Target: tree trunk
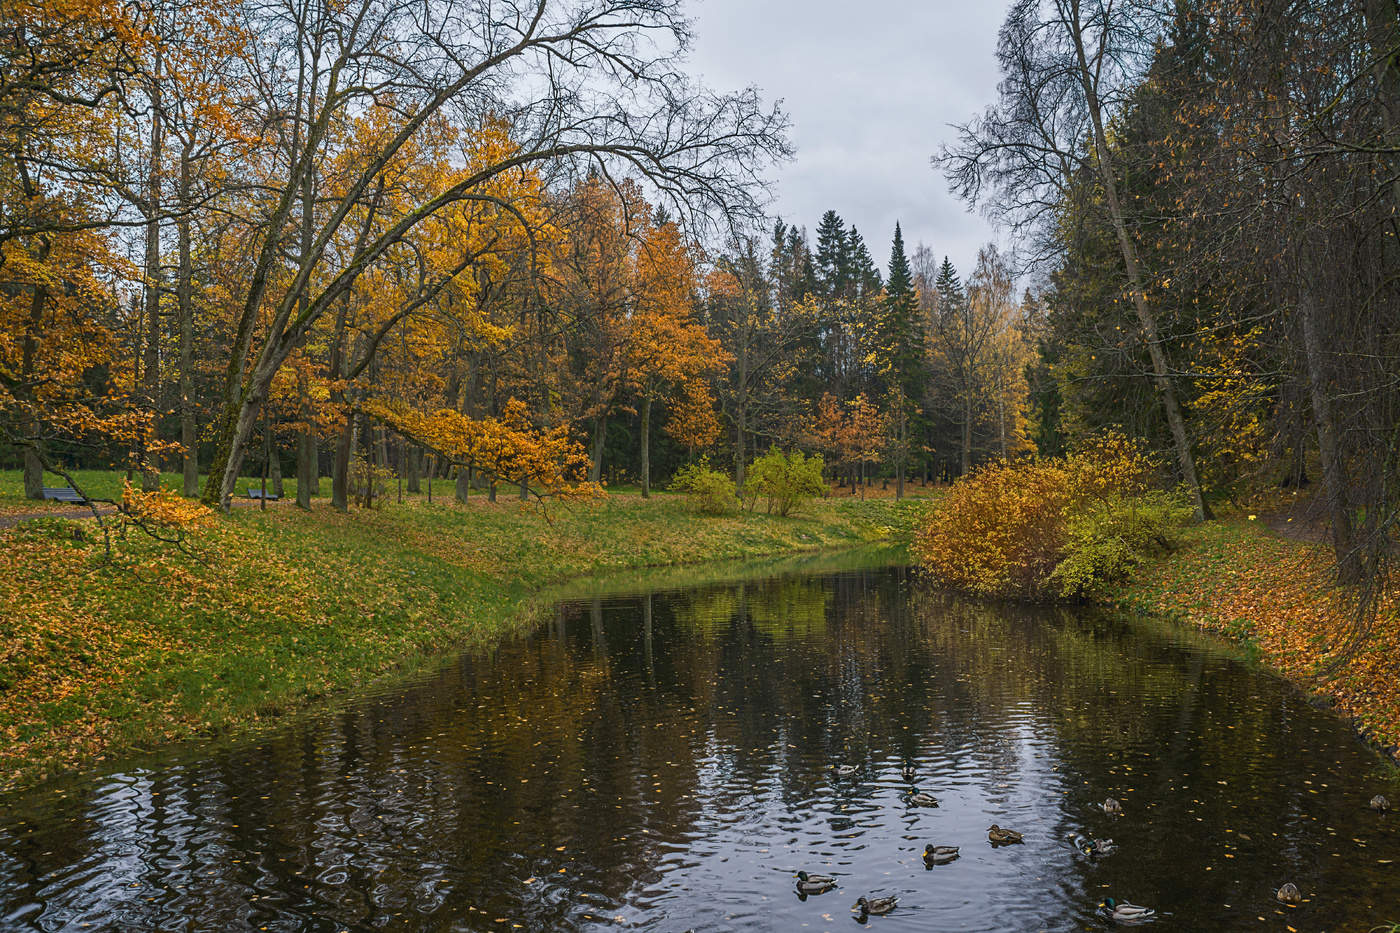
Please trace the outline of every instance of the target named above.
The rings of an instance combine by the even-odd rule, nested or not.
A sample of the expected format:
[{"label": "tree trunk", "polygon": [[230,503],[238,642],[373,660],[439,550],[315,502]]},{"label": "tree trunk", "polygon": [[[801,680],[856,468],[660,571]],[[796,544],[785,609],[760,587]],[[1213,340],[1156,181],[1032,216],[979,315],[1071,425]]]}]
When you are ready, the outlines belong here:
[{"label": "tree trunk", "polygon": [[[28,392],[28,384],[32,384],[35,373],[38,344],[37,334],[43,319],[43,310],[47,297],[47,287],[36,283],[31,300],[30,320],[21,345],[21,373],[26,385],[26,394],[31,405],[35,404]],[[43,460],[37,447],[41,442],[41,430],[37,419],[31,419],[27,426],[30,439],[23,452],[23,483],[25,498],[42,501],[43,495]],[[46,242],[39,250],[39,262],[46,260],[51,248]]]},{"label": "tree trunk", "polygon": [[471,473],[469,468],[465,466],[459,466],[457,473],[454,490],[456,500],[460,503],[465,504],[469,503],[471,477]]},{"label": "tree trunk", "polygon": [[[152,124],[146,214],[144,309],[147,331],[143,371],[143,386],[146,402],[153,419],[153,431],[159,398],[160,286],[161,275],[160,260],[161,164],[163,152],[163,115],[161,107],[162,63],[161,50],[156,48],[153,78],[150,90]],[[159,488],[159,476],[154,464],[149,460],[144,439],[140,443],[141,484],[143,491],[150,492]]]},{"label": "tree trunk", "polygon": [[[1364,0],[1369,43],[1375,60],[1377,95],[1382,106],[1386,135],[1393,147],[1400,139],[1400,10],[1395,0]],[[1392,172],[1391,189],[1392,206],[1400,208],[1400,175]],[[1394,167],[1395,159],[1393,155],[1389,160]]]},{"label": "tree trunk", "polygon": [[283,498],[285,493],[280,454],[275,444],[271,444],[269,472],[272,487],[272,492],[279,500]]},{"label": "tree trunk", "polygon": [[366,448],[365,455],[366,472],[364,488],[363,505],[367,510],[372,508],[375,492],[375,479],[376,449],[374,433],[368,415],[361,413],[358,435]]},{"label": "tree trunk", "polygon": [[737,427],[735,447],[735,459],[736,489],[739,495],[742,496],[746,477],[746,459],[745,441],[747,414],[746,398],[741,400],[737,407]]},{"label": "tree trunk", "polygon": [[[198,443],[193,384],[193,295],[190,218],[186,213],[180,220],[177,227],[178,241],[177,303],[179,318],[179,392],[181,445],[183,449],[182,462],[182,492],[185,497],[198,497]],[[189,187],[189,166],[187,156],[181,160],[181,206],[187,207]]]},{"label": "tree trunk", "polygon": [[406,454],[405,480],[407,491],[411,494],[421,493],[421,480],[423,455],[421,448],[415,446],[407,447]]},{"label": "tree trunk", "polygon": [[1073,7],[1075,19],[1072,30],[1078,63],[1080,81],[1091,120],[1096,161],[1112,224],[1127,272],[1133,305],[1143,331],[1153,366],[1153,380],[1164,408],[1182,478],[1190,494],[1196,519],[1203,522],[1208,514],[1184,423],[1184,419],[1153,313],[1147,302],[1143,277],[1135,245],[1129,235],[1120,201],[1092,71],[1086,57],[1078,19],[1079,3],[1075,0]]},{"label": "tree trunk", "polygon": [[299,418],[297,439],[296,478],[296,505],[305,510],[311,509],[311,499],[319,494],[319,452],[316,434],[311,420],[312,412],[308,380],[304,368],[298,367],[298,396]]},{"label": "tree trunk", "polygon": [[595,420],[595,430],[593,440],[593,448],[591,455],[589,477],[590,482],[596,483],[600,482],[602,475],[602,465],[607,424],[607,415],[600,415]]},{"label": "tree trunk", "polygon": [[964,406],[962,430],[961,475],[968,475],[971,470],[973,400],[970,388],[964,395]]},{"label": "tree trunk", "polygon": [[905,487],[905,475],[907,452],[907,434],[908,420],[907,415],[901,408],[900,415],[898,441],[899,445],[898,458],[896,466],[896,501],[904,499]]},{"label": "tree trunk", "polygon": [[23,473],[24,495],[27,499],[43,500],[43,471],[42,460],[37,449],[31,446],[26,446],[23,451]]},{"label": "tree trunk", "polygon": [[1363,567],[1352,524],[1346,474],[1338,449],[1338,434],[1328,393],[1330,367],[1327,361],[1319,328],[1315,298],[1309,289],[1303,288],[1299,295],[1298,306],[1312,407],[1318,435],[1321,471],[1330,519],[1331,533],[1339,580],[1347,583],[1361,580]]},{"label": "tree trunk", "polygon": [[337,441],[332,472],[332,507],[342,513],[348,511],[349,486],[349,465],[354,455],[355,441],[355,420],[352,413],[346,417],[340,436]]},{"label": "tree trunk", "polygon": [[649,430],[652,400],[649,396],[645,396],[642,403],[640,434],[641,451],[640,468],[641,494],[642,498],[649,498],[650,494]]}]

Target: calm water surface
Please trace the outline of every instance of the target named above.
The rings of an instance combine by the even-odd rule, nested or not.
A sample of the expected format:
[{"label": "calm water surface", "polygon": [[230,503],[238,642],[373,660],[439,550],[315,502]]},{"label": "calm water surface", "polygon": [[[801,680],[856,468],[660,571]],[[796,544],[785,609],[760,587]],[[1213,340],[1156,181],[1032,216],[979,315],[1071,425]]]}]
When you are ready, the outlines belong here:
[{"label": "calm water surface", "polygon": [[[1365,804],[1378,791],[1400,804],[1400,784],[1343,724],[1192,632],[1095,613],[983,604],[947,596],[899,568],[762,581],[563,605],[538,635],[462,659],[432,678],[291,726],[259,744],[183,750],[178,757],[0,798],[0,930],[343,930],[855,930],[850,906],[861,893],[899,894],[898,910],[868,922],[880,930],[1001,931],[1102,929],[1092,909],[1106,895],[1164,910],[1155,930],[1363,931],[1400,918],[1400,812],[1380,819]],[[1095,862],[1076,854],[1067,841],[1077,831],[1117,839],[1119,853]],[[838,876],[838,891],[799,900],[791,876],[800,868]],[[911,760],[938,809],[906,806],[900,768]],[[926,871],[918,855],[926,841],[963,847],[958,861]],[[992,821],[1025,832],[1025,845],[993,850],[985,836]],[[1272,891],[1291,879],[1310,900],[1298,909],[1281,908]],[[1114,821],[1096,806],[1112,794],[1127,812]]]}]

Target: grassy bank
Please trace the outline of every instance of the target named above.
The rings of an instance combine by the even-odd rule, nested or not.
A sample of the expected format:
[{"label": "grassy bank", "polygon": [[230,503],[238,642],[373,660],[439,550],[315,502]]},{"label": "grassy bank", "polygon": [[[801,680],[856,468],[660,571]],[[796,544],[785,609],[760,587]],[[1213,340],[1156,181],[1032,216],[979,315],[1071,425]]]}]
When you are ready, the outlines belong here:
[{"label": "grassy bank", "polygon": [[1288,539],[1245,517],[1198,525],[1188,530],[1182,548],[1137,569],[1130,582],[1113,590],[1108,599],[1121,607],[1166,615],[1242,641],[1262,661],[1354,721],[1362,732],[1396,756],[1400,739],[1400,621],[1393,591],[1383,602],[1371,632],[1359,647],[1338,657],[1337,650],[1350,644],[1356,615],[1345,590],[1331,586],[1332,555],[1327,546]]},{"label": "grassy bank", "polygon": [[130,532],[107,563],[89,523],[46,517],[0,532],[0,790],[128,748],[146,748],[183,738],[247,729],[323,698],[520,627],[523,612],[549,587],[577,578],[620,575],[643,568],[733,560],[847,546],[906,534],[920,504],[826,499],[787,519],[760,514],[696,517],[677,497],[616,495],[605,501],[555,509],[552,521],[515,501],[461,505],[416,501],[372,511],[238,510],[191,534],[183,551]]}]

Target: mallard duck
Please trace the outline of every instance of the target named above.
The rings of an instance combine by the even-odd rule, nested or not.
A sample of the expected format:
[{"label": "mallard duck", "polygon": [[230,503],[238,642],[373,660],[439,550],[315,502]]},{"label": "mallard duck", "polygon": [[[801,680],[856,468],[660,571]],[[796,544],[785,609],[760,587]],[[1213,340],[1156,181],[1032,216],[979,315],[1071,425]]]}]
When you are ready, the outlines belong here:
[{"label": "mallard duck", "polygon": [[928,844],[923,853],[923,859],[926,865],[940,865],[948,863],[959,858],[959,846],[937,846]]},{"label": "mallard duck", "polygon": [[995,846],[1018,844],[1023,842],[1023,834],[1009,829],[1004,829],[994,824],[988,829],[988,840]]},{"label": "mallard duck", "polygon": [[923,791],[914,788],[906,793],[905,797],[907,802],[912,806],[938,807],[938,799],[933,795]]},{"label": "mallard duck", "polygon": [[810,874],[805,871],[799,871],[796,876],[797,880],[796,885],[797,890],[803,894],[822,894],[837,886],[836,878],[829,876]]},{"label": "mallard duck", "polygon": [[1121,816],[1123,813],[1123,808],[1120,802],[1116,798],[1108,797],[1101,806],[1105,813],[1112,816]]},{"label": "mallard duck", "polygon": [[1289,882],[1282,885],[1276,892],[1276,899],[1281,903],[1292,906],[1296,906],[1302,902],[1302,896],[1298,887],[1293,883]]},{"label": "mallard duck", "polygon": [[1380,813],[1384,814],[1389,807],[1389,802],[1385,796],[1377,794],[1369,802],[1370,807]]},{"label": "mallard duck", "polygon": [[1109,855],[1116,851],[1116,843],[1111,839],[1099,839],[1086,837],[1082,835],[1075,835],[1072,841],[1073,846],[1084,854],[1092,857]]},{"label": "mallard duck", "polygon": [[836,767],[836,772],[838,776],[846,777],[854,775],[859,772],[859,767],[856,765],[843,764]]},{"label": "mallard duck", "polygon": [[906,763],[902,770],[902,776],[904,780],[909,783],[914,783],[917,777],[917,768],[911,763]]},{"label": "mallard duck", "polygon": [[1098,913],[1103,917],[1118,923],[1132,925],[1150,922],[1155,916],[1156,911],[1150,908],[1135,905],[1125,902],[1119,902],[1110,897],[1100,902],[1098,906]]},{"label": "mallard duck", "polygon": [[862,896],[851,909],[859,912],[862,919],[869,915],[884,915],[890,913],[896,906],[898,900],[896,896],[879,897],[870,899]]}]

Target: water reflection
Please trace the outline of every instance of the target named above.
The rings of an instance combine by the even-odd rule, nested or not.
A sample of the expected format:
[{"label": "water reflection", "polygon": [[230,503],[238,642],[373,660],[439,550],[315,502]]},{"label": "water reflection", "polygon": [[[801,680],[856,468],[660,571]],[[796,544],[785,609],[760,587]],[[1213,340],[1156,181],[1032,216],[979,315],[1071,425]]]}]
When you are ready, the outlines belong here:
[{"label": "water reflection", "polygon": [[[5,799],[0,822],[0,928],[62,930],[88,923],[120,929],[419,930],[816,930],[853,928],[849,907],[860,894],[900,895],[895,913],[869,921],[886,929],[1070,930],[1101,927],[1092,910],[1107,895],[1167,911],[1159,929],[1365,929],[1400,916],[1400,821],[1376,817],[1365,801],[1397,786],[1342,725],[1192,634],[1090,613],[973,603],[927,588],[899,569],[767,581],[562,605],[536,636],[463,658],[436,677],[283,731],[273,739]],[[791,876],[800,868],[839,877],[838,891],[799,899]],[[1119,853],[1096,861],[1077,853],[1069,839],[1079,833],[1118,840]],[[911,807],[901,769],[909,762],[939,807]],[[959,860],[926,869],[920,854],[927,843],[962,846]],[[1025,845],[993,849],[985,833],[993,822],[1025,833]],[[1273,901],[1273,890],[1291,879],[1310,901],[1292,911]],[[1127,812],[1115,821],[1098,806],[1110,794]]]}]

